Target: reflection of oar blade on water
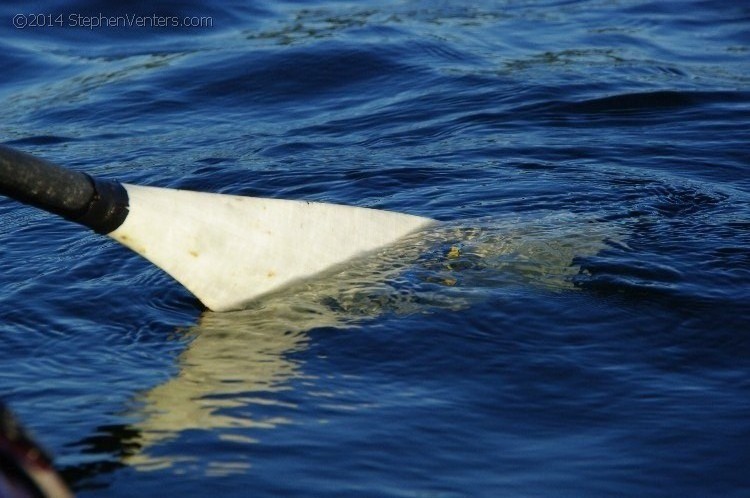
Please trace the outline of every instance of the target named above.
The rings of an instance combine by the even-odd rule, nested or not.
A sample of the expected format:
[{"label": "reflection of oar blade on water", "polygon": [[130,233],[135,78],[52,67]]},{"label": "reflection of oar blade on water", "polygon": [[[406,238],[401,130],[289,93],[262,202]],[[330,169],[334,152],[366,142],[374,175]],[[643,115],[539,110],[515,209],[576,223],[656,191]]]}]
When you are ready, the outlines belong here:
[{"label": "reflection of oar blade on water", "polygon": [[0,193],[60,215],[106,234],[142,255],[174,277],[212,310],[221,311],[240,308],[248,301],[299,280],[321,273],[362,254],[388,245],[433,222],[427,218],[379,210],[312,202],[254,198],[128,185],[93,179],[84,174],[68,170],[6,147],[0,147]]},{"label": "reflection of oar blade on water", "polygon": [[[334,395],[327,390],[327,379],[316,381],[303,364],[311,330],[319,330],[328,335],[335,329],[350,331],[364,325],[366,334],[388,333],[389,327],[368,327],[373,321],[399,319],[403,316],[457,311],[495,299],[509,299],[532,292],[542,300],[574,291],[570,279],[580,271],[574,260],[592,256],[608,246],[605,241],[620,238],[618,227],[605,223],[595,223],[568,213],[555,213],[531,220],[514,217],[442,223],[408,237],[373,254],[340,267],[327,278],[316,279],[297,286],[288,287],[243,310],[229,313],[205,312],[183,337],[187,344],[177,360],[176,374],[151,390],[140,393],[133,405],[130,448],[123,462],[140,470],[160,469],[193,459],[186,439],[174,444],[169,442],[198,430],[219,435],[220,440],[242,445],[257,442],[265,431],[296,421],[295,400],[305,399],[326,406]],[[216,472],[244,472],[249,463],[246,451],[232,451],[211,464]],[[498,330],[487,333],[505,334],[513,325],[496,323]],[[280,394],[289,390],[310,389],[309,394]]]}]

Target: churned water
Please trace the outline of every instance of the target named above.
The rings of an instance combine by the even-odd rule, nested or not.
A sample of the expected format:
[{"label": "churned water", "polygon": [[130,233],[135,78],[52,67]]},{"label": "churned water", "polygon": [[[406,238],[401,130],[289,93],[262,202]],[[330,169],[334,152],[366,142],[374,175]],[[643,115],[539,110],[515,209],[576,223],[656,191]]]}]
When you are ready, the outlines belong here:
[{"label": "churned water", "polygon": [[417,497],[574,496],[750,496],[750,8],[745,1],[596,0],[315,2],[121,2],[6,2],[0,8],[1,142],[77,169],[133,183],[237,194],[324,201],[395,210],[437,218],[443,223],[330,276],[258,301],[243,312],[211,314],[169,277],[115,243],[4,198],[0,201],[0,395],[55,456],[58,467],[79,496],[310,496]]}]

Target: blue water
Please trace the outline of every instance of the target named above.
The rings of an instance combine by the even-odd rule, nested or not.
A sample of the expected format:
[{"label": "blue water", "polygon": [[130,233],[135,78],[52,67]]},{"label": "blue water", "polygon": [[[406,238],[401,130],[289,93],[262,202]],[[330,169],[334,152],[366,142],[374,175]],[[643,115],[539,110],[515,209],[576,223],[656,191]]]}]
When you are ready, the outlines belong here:
[{"label": "blue water", "polygon": [[[750,34],[750,9],[746,2],[643,0],[436,2],[196,2],[77,2],[5,2],[0,8],[1,142],[68,166],[132,183],[248,195],[327,201],[407,212],[439,219],[444,223],[326,278],[260,301],[241,313],[211,314],[169,277],[115,243],[41,212],[0,198],[0,396],[56,457],[57,466],[79,496],[299,496],[334,497],[750,496]],[[210,16],[211,27],[76,27],[70,21],[101,16]],[[24,14],[25,29],[13,28],[14,15]]]}]

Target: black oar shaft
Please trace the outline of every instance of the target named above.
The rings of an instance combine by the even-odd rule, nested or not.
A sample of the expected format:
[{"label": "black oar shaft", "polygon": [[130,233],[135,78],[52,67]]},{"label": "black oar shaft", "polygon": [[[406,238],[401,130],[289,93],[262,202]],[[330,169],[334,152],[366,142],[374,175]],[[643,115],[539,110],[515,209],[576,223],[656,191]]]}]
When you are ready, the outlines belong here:
[{"label": "black oar shaft", "polygon": [[127,215],[128,198],[124,187],[117,182],[98,180],[82,173],[69,170],[27,154],[5,146],[0,146],[0,194],[54,213],[87,226],[100,233],[109,233],[118,227],[124,220]]}]

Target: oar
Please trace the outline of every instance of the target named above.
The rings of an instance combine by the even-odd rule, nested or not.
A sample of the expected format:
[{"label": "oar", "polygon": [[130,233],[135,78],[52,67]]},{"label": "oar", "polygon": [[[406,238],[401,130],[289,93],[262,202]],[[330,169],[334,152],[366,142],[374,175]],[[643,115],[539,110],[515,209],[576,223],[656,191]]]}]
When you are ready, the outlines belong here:
[{"label": "oar", "polygon": [[384,247],[434,221],[427,218],[373,209],[304,201],[257,198],[131,185],[93,178],[83,173],[69,170],[8,147],[0,146],[0,194],[62,216],[107,235],[133,250],[165,271],[188,289],[208,308],[215,311],[239,309],[255,298],[295,282],[321,273],[365,253]]}]

